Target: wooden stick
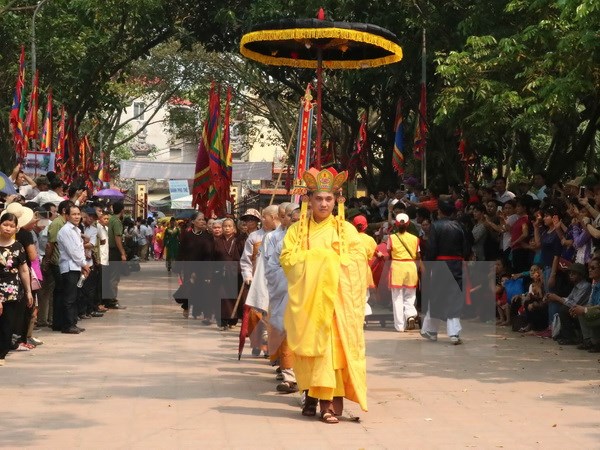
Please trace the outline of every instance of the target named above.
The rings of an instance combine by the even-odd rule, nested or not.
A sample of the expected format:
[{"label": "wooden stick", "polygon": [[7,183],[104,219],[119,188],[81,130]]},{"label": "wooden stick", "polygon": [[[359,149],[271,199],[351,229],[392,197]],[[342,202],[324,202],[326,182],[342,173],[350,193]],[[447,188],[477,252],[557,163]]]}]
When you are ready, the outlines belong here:
[{"label": "wooden stick", "polygon": [[230,319],[234,319],[236,315],[237,310],[239,306],[240,301],[244,290],[245,284],[243,281],[241,287],[234,306]]}]

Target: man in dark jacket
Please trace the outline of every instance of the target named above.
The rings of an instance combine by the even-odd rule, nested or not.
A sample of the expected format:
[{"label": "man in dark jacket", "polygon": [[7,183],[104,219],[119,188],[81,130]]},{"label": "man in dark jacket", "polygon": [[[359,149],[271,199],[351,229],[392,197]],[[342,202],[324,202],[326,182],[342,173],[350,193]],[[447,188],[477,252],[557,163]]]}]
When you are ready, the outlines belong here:
[{"label": "man in dark jacket", "polygon": [[470,246],[464,228],[460,223],[452,219],[454,208],[453,203],[444,201],[439,203],[438,219],[432,225],[427,249],[426,260],[435,262],[426,265],[423,283],[423,304],[427,312],[422,325],[421,335],[426,339],[436,342],[439,326],[442,320],[447,320],[447,333],[453,345],[458,345],[462,343],[459,335],[461,330],[460,317],[465,300],[463,289],[463,261],[469,256]]}]

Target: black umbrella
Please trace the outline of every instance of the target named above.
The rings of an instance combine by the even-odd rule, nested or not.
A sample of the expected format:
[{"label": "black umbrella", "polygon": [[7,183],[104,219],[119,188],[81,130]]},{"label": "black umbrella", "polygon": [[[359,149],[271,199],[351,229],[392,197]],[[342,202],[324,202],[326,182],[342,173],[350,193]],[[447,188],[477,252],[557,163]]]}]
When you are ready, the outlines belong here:
[{"label": "black umbrella", "polygon": [[325,20],[322,8],[317,19],[284,19],[267,22],[253,27],[250,32],[243,36],[240,45],[240,53],[246,57],[268,65],[317,69],[317,108],[316,167],[320,169],[321,150],[322,82],[322,69],[358,69],[382,66],[400,61],[403,55],[397,37],[389,31],[376,25]]}]

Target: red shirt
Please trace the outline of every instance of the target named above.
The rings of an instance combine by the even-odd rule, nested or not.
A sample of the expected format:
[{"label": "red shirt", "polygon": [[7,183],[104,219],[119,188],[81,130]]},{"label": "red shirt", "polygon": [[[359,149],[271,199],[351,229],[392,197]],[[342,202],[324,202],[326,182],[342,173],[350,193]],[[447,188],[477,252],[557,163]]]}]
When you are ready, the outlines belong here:
[{"label": "red shirt", "polygon": [[[511,236],[511,242],[515,242],[522,234],[522,230],[523,224],[527,224],[528,228],[531,229],[530,221],[528,216],[525,215],[518,218],[517,220],[512,226],[510,230]],[[527,237],[511,247],[514,249],[519,249],[523,247],[527,242]]]}]

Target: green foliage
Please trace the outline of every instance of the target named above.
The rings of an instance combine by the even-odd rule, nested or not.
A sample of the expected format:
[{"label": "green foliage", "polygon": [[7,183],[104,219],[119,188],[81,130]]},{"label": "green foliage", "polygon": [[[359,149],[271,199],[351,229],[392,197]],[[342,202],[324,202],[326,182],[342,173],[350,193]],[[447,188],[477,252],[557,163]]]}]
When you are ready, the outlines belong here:
[{"label": "green foliage", "polygon": [[[457,126],[463,129],[481,155],[514,150],[511,163],[523,165],[525,169],[547,169],[553,178],[575,170],[578,161],[585,161],[594,150],[599,117],[598,38],[599,9],[596,2],[568,0],[557,2],[547,0],[529,1],[513,0],[507,4],[501,22],[514,22],[512,34],[500,34],[470,36],[461,50],[437,54],[437,72],[444,84],[437,99],[436,123],[441,126]],[[514,136],[518,136],[516,145],[512,149],[508,148]]]}]

